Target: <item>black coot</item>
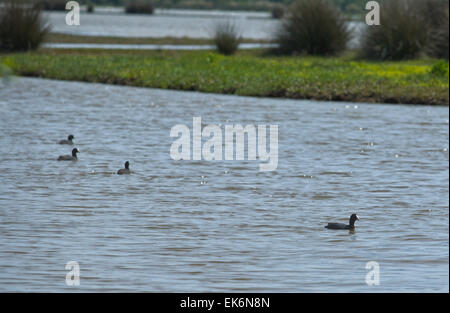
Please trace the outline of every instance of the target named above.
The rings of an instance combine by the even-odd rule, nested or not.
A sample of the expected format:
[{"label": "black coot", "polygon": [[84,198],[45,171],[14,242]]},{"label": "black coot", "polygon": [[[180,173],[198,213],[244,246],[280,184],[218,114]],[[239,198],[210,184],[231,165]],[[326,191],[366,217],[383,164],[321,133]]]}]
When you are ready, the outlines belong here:
[{"label": "black coot", "polygon": [[81,152],[76,148],[75,147],[72,151],[72,155],[63,155],[59,156],[57,160],[60,161],[77,161],[77,153]]},{"label": "black coot", "polygon": [[118,170],[117,174],[121,175],[126,174],[130,174],[129,165],[129,161],[126,161],[125,164],[125,168],[121,169]]},{"label": "black coot", "polygon": [[73,135],[69,135],[67,140],[63,140],[59,141],[59,144],[64,144],[73,145],[73,141],[71,141],[75,138],[74,137]]},{"label": "black coot", "polygon": [[334,229],[338,230],[341,229],[345,230],[354,229],[355,227],[354,225],[356,220],[359,220],[359,217],[355,214],[350,215],[349,224],[335,223],[328,223],[328,225],[324,227],[330,229]]}]

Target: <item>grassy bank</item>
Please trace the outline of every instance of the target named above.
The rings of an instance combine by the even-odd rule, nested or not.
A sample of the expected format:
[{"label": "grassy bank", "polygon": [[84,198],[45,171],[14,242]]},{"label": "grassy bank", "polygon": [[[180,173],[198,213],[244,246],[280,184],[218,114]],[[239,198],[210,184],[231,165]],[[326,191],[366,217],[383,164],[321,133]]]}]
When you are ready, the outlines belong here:
[{"label": "grassy bank", "polygon": [[365,102],[449,105],[449,80],[448,73],[438,75],[430,73],[435,60],[424,60],[380,63],[359,61],[349,56],[337,58],[301,57],[268,57],[263,55],[261,51],[243,51],[234,56],[223,56],[213,52],[197,51],[147,51],[63,50],[41,50],[40,52],[7,54],[0,55],[0,62],[4,61],[17,75],[41,77],[56,79],[106,83],[178,90],[192,90],[204,92],[253,96]]}]

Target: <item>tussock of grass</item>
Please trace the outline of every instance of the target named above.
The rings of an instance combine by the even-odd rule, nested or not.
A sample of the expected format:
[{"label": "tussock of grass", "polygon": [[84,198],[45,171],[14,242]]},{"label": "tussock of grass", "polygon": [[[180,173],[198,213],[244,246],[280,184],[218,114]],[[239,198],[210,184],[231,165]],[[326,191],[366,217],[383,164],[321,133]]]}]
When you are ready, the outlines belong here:
[{"label": "tussock of grass", "polygon": [[49,30],[48,26],[42,16],[40,7],[34,6],[34,2],[27,0],[8,0],[0,3],[0,51],[23,51],[37,49],[44,39]]},{"label": "tussock of grass", "polygon": [[289,9],[275,38],[279,44],[278,52],[284,54],[298,54],[321,55],[335,55],[345,50],[351,38],[351,32],[341,12],[328,1],[324,0],[297,0]]},{"label": "tussock of grass", "polygon": [[382,2],[381,11],[381,25],[376,27],[366,26],[361,37],[361,55],[365,58],[377,60],[402,60],[418,58],[422,55],[427,54],[432,57],[448,59],[448,33],[449,26],[448,13],[449,9],[448,0],[391,0]]},{"label": "tussock of grass", "polygon": [[253,96],[345,101],[449,105],[449,86],[448,75],[434,75],[431,70],[436,60],[423,60],[392,62],[371,62],[357,61],[349,57],[343,58],[304,57],[300,58],[284,57],[262,57],[256,53],[247,51],[234,56],[225,56],[212,52],[197,51],[183,52],[147,52],[129,53],[108,51],[105,53],[100,51],[80,52],[75,51],[53,52],[51,50],[38,53],[19,53],[0,56],[0,63],[5,57],[16,74],[57,79],[119,84],[146,87],[181,90],[192,90],[204,92]]},{"label": "tussock of grass", "polygon": [[239,31],[236,25],[231,22],[230,20],[220,22],[215,25],[214,36],[213,36],[216,47],[218,52],[227,55],[231,55],[235,53],[238,49],[239,43],[240,45],[241,37]]}]

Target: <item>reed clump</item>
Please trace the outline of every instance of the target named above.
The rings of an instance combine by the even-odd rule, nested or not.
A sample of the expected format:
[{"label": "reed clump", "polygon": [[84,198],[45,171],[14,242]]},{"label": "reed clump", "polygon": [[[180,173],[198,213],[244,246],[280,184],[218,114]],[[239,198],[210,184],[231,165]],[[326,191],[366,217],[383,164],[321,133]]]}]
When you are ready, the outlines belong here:
[{"label": "reed clump", "polygon": [[333,55],[337,54],[345,50],[351,38],[351,32],[345,19],[339,9],[326,0],[297,0],[288,11],[276,36],[276,40],[279,45],[278,53],[285,54]]},{"label": "reed clump", "polygon": [[218,22],[215,26],[213,38],[218,52],[225,55],[231,55],[235,53],[238,49],[241,39],[241,37],[237,25],[228,20],[224,21]]},{"label": "reed clump", "polygon": [[42,16],[42,8],[32,1],[20,0],[8,0],[3,3],[3,7],[0,11],[0,51],[24,51],[37,49],[44,40],[49,31],[49,26]]},{"label": "reed clump", "polygon": [[448,35],[449,31],[448,14],[448,1],[444,0],[391,0],[382,2],[380,12],[380,26],[367,26],[362,34],[360,46],[360,53],[362,57],[375,60],[399,60],[412,59],[427,55],[434,57],[448,59]]}]

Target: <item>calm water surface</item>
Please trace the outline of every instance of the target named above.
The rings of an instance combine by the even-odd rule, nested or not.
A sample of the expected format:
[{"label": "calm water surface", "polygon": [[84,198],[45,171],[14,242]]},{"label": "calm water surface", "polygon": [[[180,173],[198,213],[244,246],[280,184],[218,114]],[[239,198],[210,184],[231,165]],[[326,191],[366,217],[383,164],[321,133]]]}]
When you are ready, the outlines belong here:
[{"label": "calm water surface", "polygon": [[[127,37],[167,37],[212,38],[215,26],[219,22],[229,21],[234,24],[243,38],[265,40],[272,40],[280,26],[280,20],[271,18],[271,14],[266,12],[224,11],[170,10],[156,10],[155,15],[144,15],[124,14],[121,8],[99,8],[96,13],[90,14],[82,11],[80,17],[80,26],[67,26],[65,20],[66,12],[45,12],[53,32],[77,35]],[[354,37],[348,45],[353,46],[358,44],[360,33],[363,26],[362,21],[358,22],[350,22],[350,26],[354,31]]]},{"label": "calm water surface", "polygon": [[[134,291],[175,292],[371,292],[386,291],[449,292],[449,107],[359,104],[251,98],[20,78],[0,87],[0,291]],[[203,161],[172,161],[168,151],[174,139],[169,137],[171,127],[179,123],[191,125],[193,116],[201,116],[204,123],[279,124],[279,165],[276,172],[258,172],[258,161],[209,162]],[[78,162],[56,162],[57,155],[70,153],[71,147],[55,144],[70,133],[74,133],[76,145],[81,151]],[[353,211],[361,217],[355,232],[326,230],[323,226],[329,221],[345,222]],[[65,286],[65,264],[70,261],[80,262],[82,284],[78,287]],[[368,287],[365,282],[366,264],[371,260],[380,264],[380,286]],[[127,159],[134,174],[121,177],[115,173]]]},{"label": "calm water surface", "polygon": [[[217,46],[211,45],[168,45],[146,44],[103,44],[81,43],[47,43],[42,46],[46,48],[59,49],[103,49],[126,50],[186,50],[190,51],[195,50],[215,50]],[[237,46],[241,49],[247,49],[270,48],[275,48],[278,46],[275,44],[269,44],[247,43],[242,43]]]},{"label": "calm water surface", "polygon": [[176,37],[209,38],[212,36],[214,27],[218,21],[230,21],[235,24],[244,38],[263,39],[271,39],[279,24],[279,20],[271,19],[270,13],[248,12],[210,11],[180,10],[157,10],[154,15],[146,15],[124,14],[121,9],[112,8],[108,10],[100,10],[98,13],[89,14],[81,11],[80,20],[80,26],[67,26],[65,20],[66,12],[45,12],[48,18],[54,32],[82,35],[97,36],[138,37]]}]

